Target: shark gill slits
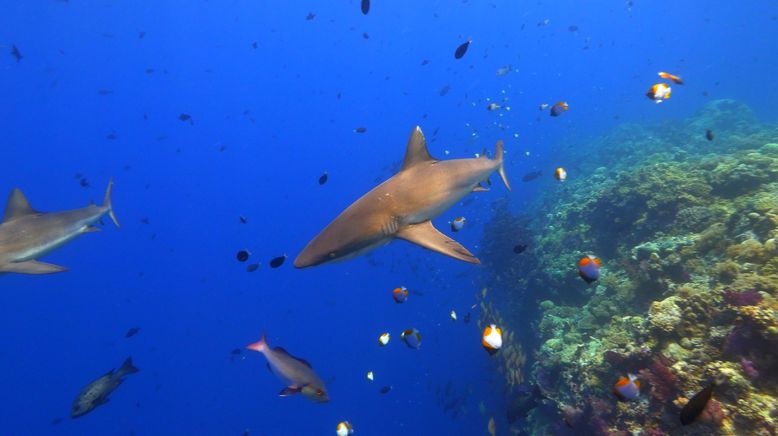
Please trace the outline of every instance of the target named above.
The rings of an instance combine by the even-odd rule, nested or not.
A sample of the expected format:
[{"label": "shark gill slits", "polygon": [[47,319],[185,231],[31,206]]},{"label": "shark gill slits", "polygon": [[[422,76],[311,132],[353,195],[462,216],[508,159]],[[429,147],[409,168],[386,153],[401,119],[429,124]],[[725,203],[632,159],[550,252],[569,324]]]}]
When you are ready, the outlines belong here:
[{"label": "shark gill slits", "polygon": [[278,268],[283,265],[287,257],[286,255],[281,255],[283,256],[279,256],[272,259],[271,260],[269,264],[271,268]]},{"label": "shark gill slits", "polygon": [[455,59],[461,59],[466,53],[472,41],[473,40],[469,39],[457,47],[454,54]]},{"label": "shark gill slits", "polygon": [[243,262],[247,261],[250,256],[250,253],[246,250],[239,250],[236,254],[236,258],[239,262]]},{"label": "shark gill slits", "polygon": [[327,171],[323,171],[325,172],[319,177],[318,181],[319,185],[323,185],[327,183],[328,179],[328,173]]}]

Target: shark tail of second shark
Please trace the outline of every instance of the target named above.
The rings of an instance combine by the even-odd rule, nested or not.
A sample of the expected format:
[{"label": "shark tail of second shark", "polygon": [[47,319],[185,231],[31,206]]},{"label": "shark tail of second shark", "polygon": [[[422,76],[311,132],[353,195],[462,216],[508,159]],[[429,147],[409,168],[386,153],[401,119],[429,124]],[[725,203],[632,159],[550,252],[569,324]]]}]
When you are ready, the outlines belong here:
[{"label": "shark tail of second shark", "polygon": [[120,224],[113,210],[112,205],[111,198],[113,183],[112,177],[109,181],[104,197],[103,203],[103,207],[107,208],[107,212],[109,216],[118,229],[120,228]]},{"label": "shark tail of second shark", "polygon": [[511,191],[511,186],[507,178],[504,167],[504,145],[502,140],[498,140],[496,146],[495,157],[494,159],[499,163],[498,172],[503,182],[508,190]]}]

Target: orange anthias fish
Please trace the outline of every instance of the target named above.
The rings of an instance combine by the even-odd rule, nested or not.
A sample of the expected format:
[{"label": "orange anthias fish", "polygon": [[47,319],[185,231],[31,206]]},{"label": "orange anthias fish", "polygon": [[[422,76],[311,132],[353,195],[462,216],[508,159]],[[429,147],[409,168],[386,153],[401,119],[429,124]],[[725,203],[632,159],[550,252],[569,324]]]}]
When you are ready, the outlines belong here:
[{"label": "orange anthias fish", "polygon": [[639,396],[640,390],[640,381],[632,374],[628,374],[628,377],[620,377],[613,388],[613,393],[622,401],[635,400]]},{"label": "orange anthias fish", "polygon": [[293,356],[281,347],[270,348],[263,334],[260,340],[247,346],[248,349],[263,353],[272,371],[288,385],[278,395],[283,396],[288,396],[296,394],[300,394],[312,401],[321,403],[330,401],[324,384],[307,361]]},{"label": "orange anthias fish", "polygon": [[680,85],[684,85],[684,81],[678,76],[665,72],[659,72],[658,75],[662,78],[668,80],[670,80],[676,84]]},{"label": "orange anthias fish", "polygon": [[396,303],[400,304],[405,302],[408,298],[409,293],[407,289],[404,287],[398,287],[400,288],[395,288],[392,293],[392,296]]}]

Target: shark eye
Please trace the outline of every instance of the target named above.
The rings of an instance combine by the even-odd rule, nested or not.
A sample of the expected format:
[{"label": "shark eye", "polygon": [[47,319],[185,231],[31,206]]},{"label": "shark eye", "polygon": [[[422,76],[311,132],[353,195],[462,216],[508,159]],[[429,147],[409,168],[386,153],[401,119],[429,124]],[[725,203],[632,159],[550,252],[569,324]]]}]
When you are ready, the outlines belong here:
[{"label": "shark eye", "polygon": [[331,252],[327,255],[331,258],[335,258],[336,257],[336,253],[335,252]]}]

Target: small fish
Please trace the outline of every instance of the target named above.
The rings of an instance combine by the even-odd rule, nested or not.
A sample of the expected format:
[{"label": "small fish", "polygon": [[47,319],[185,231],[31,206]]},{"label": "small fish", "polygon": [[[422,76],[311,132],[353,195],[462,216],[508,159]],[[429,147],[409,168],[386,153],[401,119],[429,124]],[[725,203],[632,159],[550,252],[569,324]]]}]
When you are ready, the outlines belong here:
[{"label": "small fish", "polygon": [[708,141],[713,141],[714,139],[714,134],[712,130],[708,129],[707,128],[705,136]]},{"label": "small fish", "polygon": [[128,330],[125,334],[125,338],[129,338],[135,335],[139,332],[140,328],[138,327],[133,327],[129,329]]},{"label": "small fish", "polygon": [[593,255],[588,255],[582,258],[578,263],[578,268],[579,276],[585,281],[589,284],[599,279],[601,264],[601,260]]},{"label": "small fish", "polygon": [[421,62],[421,66],[425,66],[425,65],[429,64],[429,60],[427,59],[423,59]]},{"label": "small fish", "polygon": [[669,99],[671,96],[671,87],[663,83],[659,83],[652,86],[646,94],[648,98],[654,101],[658,104],[665,100]]},{"label": "small fish", "polygon": [[367,32],[363,32],[362,37],[363,35],[363,39],[368,39],[370,38],[368,33]]},{"label": "small fish", "polygon": [[299,394],[312,401],[319,403],[329,402],[329,398],[324,384],[307,361],[293,356],[281,347],[276,347],[271,349],[263,335],[259,341],[249,344],[246,348],[263,354],[267,360],[272,372],[289,385],[278,394],[283,397]]},{"label": "small fish", "polygon": [[658,75],[660,77],[667,80],[670,80],[676,84],[681,85],[685,84],[684,83],[684,82],[679,76],[675,75],[665,72],[659,72]]},{"label": "small fish", "polygon": [[640,381],[632,374],[628,374],[628,377],[620,377],[613,387],[613,393],[622,401],[630,401],[638,398],[640,391]]},{"label": "small fish", "polygon": [[573,32],[577,32],[578,30],[578,26],[576,25],[571,25],[568,27],[568,31]]},{"label": "small fish", "polygon": [[496,432],[496,426],[495,421],[493,417],[490,417],[489,421],[488,422],[487,429],[490,435],[491,436],[495,436]]},{"label": "small fish", "polygon": [[560,115],[564,112],[570,109],[568,103],[561,101],[563,102],[558,102],[553,105],[550,110],[550,114],[552,117],[556,117]]},{"label": "small fish", "polygon": [[362,0],[361,3],[361,12],[365,15],[367,15],[369,13],[370,7],[370,0]]},{"label": "small fish", "polygon": [[543,103],[539,105],[539,110],[543,111],[548,109],[550,105],[546,103]]},{"label": "small fish", "polygon": [[682,409],[680,413],[680,418],[682,425],[686,426],[694,422],[697,418],[705,409],[712,396],[715,383],[711,383],[711,384],[693,396]]},{"label": "small fish", "polygon": [[14,57],[17,62],[19,62],[23,57],[18,48],[14,43],[12,46],[11,53],[11,55]]},{"label": "small fish", "polygon": [[490,326],[488,326],[484,329],[482,337],[482,345],[485,349],[490,355],[494,355],[501,348],[503,343],[502,338],[502,330],[494,324],[490,324]]},{"label": "small fish", "polygon": [[466,325],[467,324],[469,323],[471,319],[471,315],[469,311],[468,313],[466,313],[463,319],[463,321]]},{"label": "small fish", "polygon": [[488,110],[491,111],[495,111],[500,109],[501,107],[499,104],[495,103],[490,103],[487,107]]},{"label": "small fish", "polygon": [[457,319],[457,315],[455,311],[453,310],[451,310],[450,315],[450,317],[452,321],[456,321]]},{"label": "small fish", "polygon": [[140,370],[133,366],[131,357],[128,357],[118,370],[112,370],[99,378],[93,381],[83,388],[74,401],[71,410],[71,418],[75,419],[84,415],[90,412],[100,405],[106,404],[109,400],[109,395],[118,388],[123,381],[123,378]]},{"label": "small fish", "polygon": [[356,133],[364,133],[368,130],[364,127],[357,127],[359,128],[355,128],[354,131]]},{"label": "small fish", "polygon": [[467,41],[458,46],[454,53],[455,60],[456,59],[461,59],[466,53],[472,41],[473,40],[469,39]]},{"label": "small fish", "polygon": [[515,254],[519,254],[523,253],[526,250],[527,246],[526,244],[518,244],[513,247],[513,251]]},{"label": "small fish", "polygon": [[498,77],[504,76],[511,72],[512,68],[512,66],[511,65],[507,65],[497,69],[495,74]]},{"label": "small fish", "polygon": [[242,224],[246,224],[247,222],[247,218],[244,216],[240,215],[239,218],[239,219]]},{"label": "small fish", "polygon": [[239,250],[236,254],[236,259],[240,262],[244,262],[248,260],[250,256],[250,253],[246,250]]},{"label": "small fish", "polygon": [[259,267],[260,266],[259,263],[252,263],[247,266],[246,269],[247,272],[252,272],[256,271]]},{"label": "small fish", "polygon": [[283,256],[279,256],[272,259],[271,260],[269,264],[272,268],[277,268],[283,265],[287,257],[288,256],[284,254]]},{"label": "small fish", "polygon": [[146,33],[145,31],[139,31],[138,35],[138,39],[143,39],[145,37]]},{"label": "small fish", "polygon": [[557,167],[555,171],[554,175],[557,180],[562,182],[566,180],[567,178],[567,173],[565,169],[561,167]]},{"label": "small fish", "polygon": [[522,178],[522,182],[529,182],[538,178],[542,175],[542,171],[534,171],[526,173]]},{"label": "small fish", "polygon": [[381,394],[385,394],[390,392],[393,388],[393,386],[389,385],[385,385],[387,386],[383,386],[379,391]]},{"label": "small fish", "polygon": [[451,221],[450,223],[451,229],[453,232],[457,232],[461,230],[465,224],[467,220],[463,217],[458,217]]},{"label": "small fish", "polygon": [[89,187],[90,185],[88,181],[89,180],[85,178],[81,178],[79,181],[79,185],[84,188]]},{"label": "small fish", "polygon": [[316,15],[315,13],[309,12],[306,17],[306,20],[310,21],[314,19],[315,19]]},{"label": "small fish", "polygon": [[374,375],[373,371],[368,371],[366,375],[366,377],[369,381],[373,381],[374,379]]},{"label": "small fish", "polygon": [[378,341],[379,345],[384,346],[385,346],[389,343],[390,339],[390,335],[388,332],[384,332],[379,336]]},{"label": "small fish", "polygon": [[324,185],[328,180],[328,175],[327,171],[323,171],[325,172],[319,177],[318,181],[319,185]]},{"label": "small fish", "polygon": [[449,92],[451,88],[449,85],[444,85],[439,92],[440,97],[441,96],[445,96]]},{"label": "small fish", "polygon": [[401,304],[407,301],[409,293],[407,289],[403,286],[404,287],[395,288],[392,292],[392,296],[395,302],[399,304]]},{"label": "small fish", "polygon": [[415,349],[419,349],[421,342],[421,334],[417,329],[413,328],[405,329],[401,334],[401,339],[403,339],[408,347]]},{"label": "small fish", "polygon": [[188,114],[184,113],[181,113],[178,117],[179,120],[184,122],[189,121],[191,122],[192,120],[192,116]]},{"label": "small fish", "polygon": [[253,41],[251,45],[253,49],[257,49],[258,47],[258,43],[257,41]]},{"label": "small fish", "polygon": [[[343,421],[338,424],[336,428],[336,435],[339,436],[348,436],[353,434],[354,430],[351,424],[347,421]],[[364,5],[364,0],[363,3]]]}]

